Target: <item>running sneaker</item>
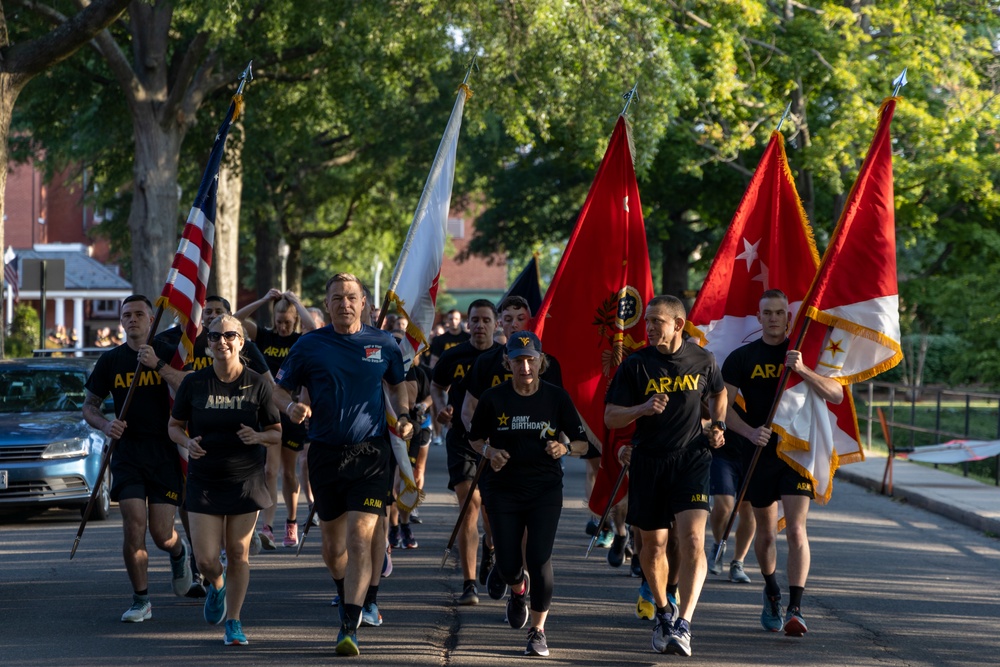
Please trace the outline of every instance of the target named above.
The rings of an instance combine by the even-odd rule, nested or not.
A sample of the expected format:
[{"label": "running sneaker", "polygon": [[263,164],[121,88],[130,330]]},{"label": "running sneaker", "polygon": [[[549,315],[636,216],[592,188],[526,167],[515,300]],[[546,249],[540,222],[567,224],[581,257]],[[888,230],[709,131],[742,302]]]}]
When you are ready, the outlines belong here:
[{"label": "running sneaker", "polygon": [[409,519],[410,519],[410,523],[419,525],[423,523],[421,517],[420,517],[417,509],[416,508],[411,511]]},{"label": "running sneaker", "polygon": [[399,525],[390,525],[388,533],[388,541],[390,549],[402,548],[402,543],[400,538]]},{"label": "running sneaker", "polygon": [[271,526],[267,525],[263,525],[262,529],[258,533],[260,537],[263,549],[268,550],[276,550],[276,543]]},{"label": "running sneaker", "polygon": [[612,545],[614,538],[614,534],[609,530],[605,530],[601,532],[601,533],[596,542],[596,546],[601,548],[610,549]]},{"label": "running sneaker", "polygon": [[591,517],[587,523],[585,527],[585,534],[592,537],[597,534],[597,530],[599,526],[599,521],[595,518]]},{"label": "running sneaker", "polygon": [[666,648],[666,653],[688,657],[692,656],[691,647],[691,636],[689,623],[684,619],[678,619],[671,630]]},{"label": "running sneaker", "polygon": [[184,597],[190,589],[193,580],[193,576],[190,561],[191,551],[185,540],[180,539],[182,551],[178,558],[170,557],[170,562],[172,577],[172,585],[175,596]]},{"label": "running sneaker", "polygon": [[656,610],[655,603],[648,582],[643,581],[639,588],[639,595],[636,606],[635,614],[638,619],[643,620],[653,620]]},{"label": "running sneaker", "polygon": [[642,572],[641,564],[639,556],[636,554],[631,555],[630,568],[630,573],[631,577],[637,578],[641,578],[643,573]]},{"label": "running sneaker", "polygon": [[259,532],[254,531],[251,540],[249,548],[249,555],[254,556],[259,554],[262,548],[262,544]]},{"label": "running sneaker", "polygon": [[363,606],[360,625],[363,626],[377,627],[381,625],[383,621],[382,617],[378,608],[377,603],[372,602]]},{"label": "running sneaker", "polygon": [[185,595],[185,597],[197,599],[204,598],[206,595],[206,589],[203,582],[203,579],[200,573],[194,572],[193,574],[192,583],[189,589]]},{"label": "running sneaker", "polygon": [[335,650],[338,655],[351,656],[356,656],[360,654],[356,633],[347,633],[342,627],[338,635],[336,648]]},{"label": "running sneaker", "polygon": [[623,564],[625,557],[625,551],[627,543],[627,535],[614,535],[612,543],[607,556],[608,563],[611,567],[618,568]]},{"label": "running sneaker", "polygon": [[391,574],[393,570],[393,566],[390,553],[390,549],[391,548],[387,547],[385,558],[383,562],[381,573],[381,578],[388,578]]},{"label": "running sneaker", "polygon": [[744,570],[742,561],[731,561],[730,567],[729,580],[735,583],[751,583],[751,580]]},{"label": "running sneaker", "polygon": [[283,540],[283,546],[287,548],[297,547],[298,543],[298,526],[296,521],[286,519],[285,528],[285,536]]},{"label": "running sneaker", "polygon": [[213,585],[209,584],[204,605],[204,618],[208,623],[216,625],[222,622],[226,615],[227,611],[225,573],[222,574],[223,583],[221,588],[217,589]]},{"label": "running sneaker", "polygon": [[719,542],[715,542],[710,553],[708,560],[708,571],[714,575],[719,575],[722,571],[722,566],[718,559],[719,551],[721,546]]},{"label": "running sneaker", "polygon": [[524,590],[520,593],[515,593],[512,588],[506,604],[506,614],[508,623],[512,629],[522,629],[527,623],[529,618],[527,598],[530,590],[530,579],[526,571],[524,574]]},{"label": "running sneaker", "polygon": [[763,592],[763,606],[760,619],[764,629],[771,632],[777,632],[781,630],[783,625],[781,598],[780,594],[776,596],[768,596],[766,590]]},{"label": "running sneaker", "polygon": [[652,649],[656,652],[661,653],[666,653],[673,627],[673,619],[677,609],[671,605],[664,613],[655,613],[655,622],[652,635]]},{"label": "running sneaker", "polygon": [[790,607],[787,611],[782,629],[784,630],[786,636],[801,637],[808,631],[804,620],[798,607]]},{"label": "running sneaker", "polygon": [[494,600],[499,600],[504,598],[508,592],[508,586],[503,580],[495,565],[490,571],[486,583],[487,591],[490,598]]},{"label": "running sneaker", "polygon": [[400,527],[400,537],[403,549],[417,549],[419,545],[413,535],[409,524],[402,524]]},{"label": "running sneaker", "polygon": [[545,657],[549,656],[549,651],[544,630],[533,626],[528,633],[528,642],[524,652],[524,656],[536,656]]},{"label": "running sneaker", "polygon": [[667,594],[668,603],[674,607],[679,608],[679,601],[677,597],[672,593],[668,591]]},{"label": "running sneaker", "polygon": [[149,620],[152,616],[152,607],[148,596],[140,596],[133,593],[133,602],[130,608],[121,617],[121,622],[132,623],[137,623]]},{"label": "running sneaker", "polygon": [[239,645],[243,646],[248,645],[248,640],[243,631],[240,620],[230,619],[225,622],[225,630],[224,643],[226,646]]},{"label": "running sneaker", "polygon": [[486,585],[488,576],[495,564],[495,554],[493,548],[488,547],[485,533],[481,540],[482,554],[478,576],[478,581],[480,585]]},{"label": "running sneaker", "polygon": [[458,605],[467,606],[477,605],[479,602],[478,592],[474,583],[470,582],[464,586],[463,592],[458,599]]}]

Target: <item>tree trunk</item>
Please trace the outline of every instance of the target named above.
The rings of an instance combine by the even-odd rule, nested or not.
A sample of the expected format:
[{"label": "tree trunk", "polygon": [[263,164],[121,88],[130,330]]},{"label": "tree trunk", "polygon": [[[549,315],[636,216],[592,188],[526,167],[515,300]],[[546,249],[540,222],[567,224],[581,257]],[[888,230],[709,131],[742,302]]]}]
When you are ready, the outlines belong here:
[{"label": "tree trunk", "polygon": [[157,122],[151,104],[145,104],[133,117],[135,136],[134,191],[128,222],[132,240],[132,271],[131,282],[134,293],[143,294],[153,300],[160,295],[177,249],[179,217],[178,170],[180,149],[185,129],[172,122],[163,127]]},{"label": "tree trunk", "polygon": [[229,300],[234,309],[238,309],[237,300],[238,295],[239,225],[243,179],[241,158],[244,145],[245,133],[243,125],[239,124],[231,127],[226,147],[227,151],[220,168],[217,201],[215,237],[213,263],[208,285],[208,294],[219,295]]},{"label": "tree trunk", "polygon": [[294,237],[288,240],[289,246],[289,252],[287,278],[288,285],[287,289],[292,290],[296,295],[301,296],[303,274],[302,257],[302,240]]},{"label": "tree trunk", "polygon": [[[255,230],[255,287],[258,298],[264,295],[272,288],[280,288],[281,284],[280,275],[280,260],[277,249],[280,242],[279,224],[275,221],[262,219],[258,223]],[[257,314],[257,323],[262,326],[271,326],[271,316],[270,309],[261,308]]]},{"label": "tree trunk", "polygon": [[661,246],[662,252],[662,285],[661,293],[677,296],[690,306],[693,300],[687,294],[689,284],[688,275],[690,250],[683,245],[678,239],[679,235],[674,235],[675,237],[662,242]]}]

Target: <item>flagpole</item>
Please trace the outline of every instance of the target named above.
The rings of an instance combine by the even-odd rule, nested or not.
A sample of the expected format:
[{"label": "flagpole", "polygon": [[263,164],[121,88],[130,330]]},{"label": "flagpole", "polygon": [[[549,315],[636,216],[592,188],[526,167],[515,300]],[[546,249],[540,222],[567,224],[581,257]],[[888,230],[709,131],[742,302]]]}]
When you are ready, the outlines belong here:
[{"label": "flagpole", "polygon": [[[719,547],[714,558],[714,562],[717,566],[721,565],[726,550],[727,540],[732,530],[739,508],[745,497],[751,478],[762,452],[766,445],[761,446],[754,442],[755,450],[745,476],[738,496],[730,515],[722,538],[719,543]],[[791,373],[790,369],[786,365],[780,377],[779,384],[765,423],[770,429],[773,425],[772,423]],[[795,342],[790,349],[797,350],[801,344],[812,320],[803,314],[804,322]]]},{"label": "flagpole", "polygon": [[892,93],[892,97],[897,97],[902,87],[908,84],[906,76],[909,67],[904,67],[904,68],[900,75],[894,79],[892,83],[894,87]]},{"label": "flagpole", "polygon": [[776,132],[780,132],[784,122],[789,117],[791,108],[792,102],[788,102],[783,114],[775,130]]},{"label": "flagpole", "polygon": [[637,80],[633,87],[629,92],[622,95],[625,100],[625,105],[619,115],[624,115],[627,111],[629,106],[633,99],[638,97],[637,92],[638,81]]}]

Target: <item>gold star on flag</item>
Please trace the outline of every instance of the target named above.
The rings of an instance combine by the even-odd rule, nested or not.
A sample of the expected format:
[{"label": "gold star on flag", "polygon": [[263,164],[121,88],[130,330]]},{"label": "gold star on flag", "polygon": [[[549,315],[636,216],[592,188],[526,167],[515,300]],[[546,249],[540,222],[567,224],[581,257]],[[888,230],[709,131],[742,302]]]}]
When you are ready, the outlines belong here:
[{"label": "gold star on flag", "polygon": [[831,339],[828,345],[824,350],[828,352],[835,358],[836,354],[844,351],[842,347],[841,348],[842,339],[835,341]]}]

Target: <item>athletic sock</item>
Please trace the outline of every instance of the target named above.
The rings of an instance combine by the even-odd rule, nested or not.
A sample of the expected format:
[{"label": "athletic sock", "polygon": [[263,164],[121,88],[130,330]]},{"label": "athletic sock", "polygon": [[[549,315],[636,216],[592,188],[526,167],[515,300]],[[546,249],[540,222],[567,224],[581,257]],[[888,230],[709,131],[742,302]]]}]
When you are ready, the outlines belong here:
[{"label": "athletic sock", "polygon": [[341,605],[345,604],[346,602],[344,594],[344,589],[345,579],[334,579],[338,595],[341,601]]},{"label": "athletic sock", "polygon": [[661,607],[657,606],[656,608],[656,612],[658,615],[665,614],[670,610],[670,608],[665,606],[666,607]]},{"label": "athletic sock", "polygon": [[287,526],[288,525],[291,525],[296,523],[297,522],[296,518],[292,517],[293,518],[286,518],[285,522]]},{"label": "athletic sock", "polygon": [[346,604],[344,605],[345,615],[342,628],[346,634],[355,634],[360,623],[362,611],[362,607],[358,605]]},{"label": "athletic sock", "polygon": [[134,591],[134,594],[138,597],[144,598],[148,598],[148,588],[140,591]]},{"label": "athletic sock", "polygon": [[798,586],[790,586],[789,591],[789,599],[788,608],[800,608],[802,596],[804,591],[804,587]]},{"label": "athletic sock", "polygon": [[466,579],[463,583],[463,590],[475,585],[476,581],[475,579]]},{"label": "athletic sock", "polygon": [[773,571],[772,573],[763,575],[765,582],[765,592],[770,597],[775,597],[780,596],[781,590],[776,578],[776,575]]},{"label": "athletic sock", "polygon": [[378,591],[378,587],[376,584],[375,586],[369,585],[365,596],[364,605],[367,606],[372,603],[376,603],[376,600]]}]

